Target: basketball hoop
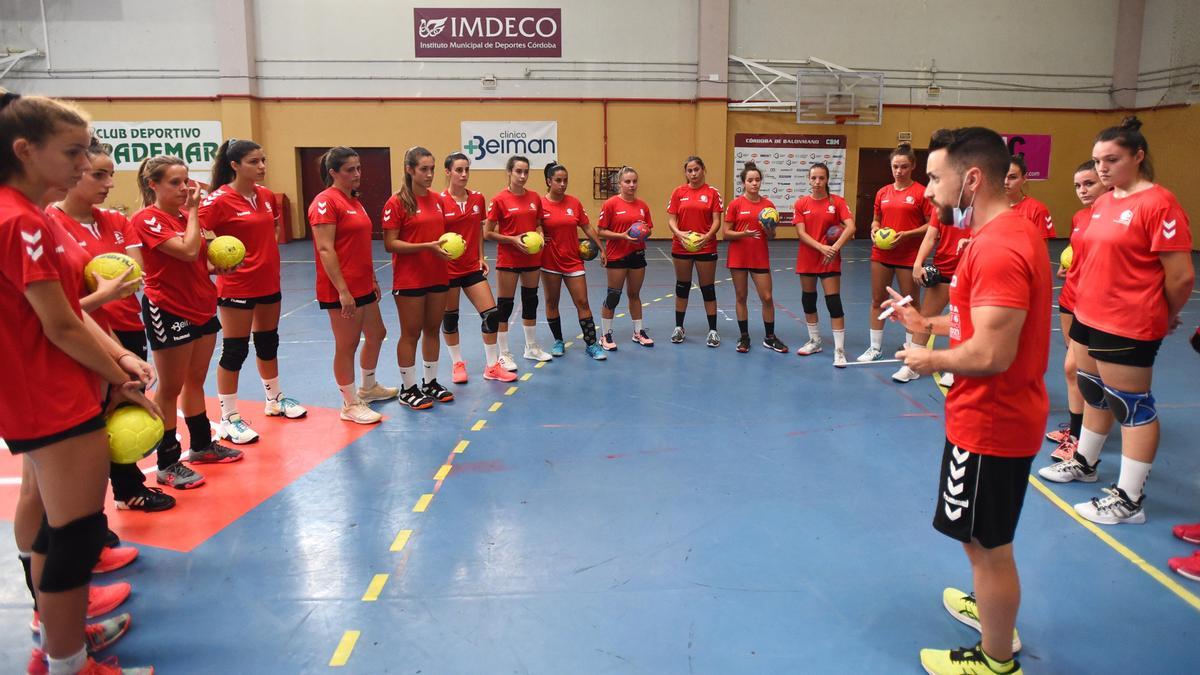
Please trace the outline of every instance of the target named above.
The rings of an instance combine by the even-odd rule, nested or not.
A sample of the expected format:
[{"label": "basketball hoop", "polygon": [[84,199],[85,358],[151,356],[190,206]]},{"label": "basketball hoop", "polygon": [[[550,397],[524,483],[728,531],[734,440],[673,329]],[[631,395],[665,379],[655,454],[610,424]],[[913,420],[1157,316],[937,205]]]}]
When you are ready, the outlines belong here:
[{"label": "basketball hoop", "polygon": [[857,114],[847,114],[843,115],[834,115],[834,123],[837,125],[843,125],[850,121],[858,119],[861,116]]}]

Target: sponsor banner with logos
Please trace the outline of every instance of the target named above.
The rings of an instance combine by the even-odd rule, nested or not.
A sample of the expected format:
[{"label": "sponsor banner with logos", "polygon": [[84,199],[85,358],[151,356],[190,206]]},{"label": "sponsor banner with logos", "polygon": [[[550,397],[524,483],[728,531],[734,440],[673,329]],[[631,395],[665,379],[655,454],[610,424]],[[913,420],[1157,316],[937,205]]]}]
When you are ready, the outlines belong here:
[{"label": "sponsor banner with logos", "polygon": [[1026,134],[1006,134],[1002,136],[1012,155],[1023,155],[1026,163],[1027,173],[1027,180],[1048,180],[1049,174],[1052,135]]},{"label": "sponsor banner with logos", "polygon": [[733,153],[733,168],[734,184],[731,193],[735,198],[743,193],[739,177],[745,162],[754,161],[763,176],[761,194],[774,202],[785,222],[791,222],[791,209],[795,200],[810,193],[808,170],[815,163],[825,163],[830,169],[829,191],[844,196],[844,184],[846,156],[846,137],[802,134],[735,134]]},{"label": "sponsor banner with logos", "polygon": [[415,54],[416,58],[556,58],[562,56],[562,25],[560,8],[414,8],[413,22]]},{"label": "sponsor banner with logos", "polygon": [[470,158],[472,169],[505,169],[508,158],[514,155],[526,156],[530,161],[531,172],[539,172],[547,163],[557,160],[557,121],[464,121],[460,123],[461,135],[461,150]]},{"label": "sponsor banner with logos", "polygon": [[218,147],[222,142],[222,123],[218,121],[147,121],[143,122],[93,121],[92,127],[100,142],[108,148],[117,171],[137,171],[141,162],[146,158],[158,155],[168,155],[178,157],[187,163],[191,177],[206,182]]}]

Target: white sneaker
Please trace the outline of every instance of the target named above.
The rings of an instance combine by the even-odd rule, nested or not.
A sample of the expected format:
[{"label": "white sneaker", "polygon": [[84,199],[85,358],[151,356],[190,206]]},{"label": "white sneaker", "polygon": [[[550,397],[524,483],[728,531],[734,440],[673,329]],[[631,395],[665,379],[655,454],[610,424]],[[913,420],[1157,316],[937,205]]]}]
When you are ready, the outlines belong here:
[{"label": "white sneaker", "polygon": [[227,418],[221,420],[218,426],[218,437],[228,440],[235,444],[248,444],[258,440],[259,434],[249,427],[249,426],[238,413],[234,413]]},{"label": "white sneaker", "polygon": [[307,410],[295,399],[284,396],[266,401],[264,412],[266,416],[282,416],[288,419],[298,419],[306,416]]},{"label": "white sneaker", "polygon": [[836,349],[835,352],[833,362],[834,367],[841,368],[847,367],[847,361],[844,349]]},{"label": "white sneaker", "polygon": [[[1040,477],[1053,482],[1064,483],[1075,481],[1090,483],[1096,482],[1098,475],[1095,467],[1087,468],[1078,458],[1073,457],[1050,465],[1037,470]],[[1097,461],[1096,466],[1101,462]]]},{"label": "white sneaker", "polygon": [[357,396],[360,401],[364,403],[378,401],[389,400],[397,397],[399,393],[399,388],[385,386],[377,382],[371,388],[359,388],[357,391]]},{"label": "white sneaker", "polygon": [[820,338],[813,339],[811,337],[807,342],[797,349],[796,354],[801,356],[805,356],[817,353],[822,351],[822,342]]},{"label": "white sneaker", "polygon": [[518,368],[512,353],[507,351],[500,354],[498,361],[502,368],[510,372],[516,372]]},{"label": "white sneaker", "polygon": [[1146,518],[1142,505],[1144,495],[1135,502],[1129,499],[1126,493],[1115,485],[1103,489],[1107,496],[1100,498],[1092,498],[1090,501],[1074,505],[1075,512],[1094,523],[1111,525],[1124,523],[1141,524],[1145,522]]},{"label": "white sneaker", "polygon": [[901,383],[906,383],[916,379],[919,379],[920,375],[905,365],[892,374],[893,381]]},{"label": "white sneaker", "polygon": [[348,405],[344,405],[340,413],[340,419],[364,425],[377,423],[382,420],[382,415],[368,407],[363,400],[358,400],[353,403]]},{"label": "white sneaker", "polygon": [[882,357],[882,352],[878,347],[871,346],[860,355],[856,360],[856,362],[862,363],[880,360]]},{"label": "white sneaker", "polygon": [[945,372],[939,380],[939,384],[947,389],[953,387],[954,383],[954,377],[953,373]]},{"label": "white sneaker", "polygon": [[550,354],[543,350],[539,344],[535,342],[531,342],[526,344],[523,355],[525,359],[543,362],[549,361],[553,358]]}]

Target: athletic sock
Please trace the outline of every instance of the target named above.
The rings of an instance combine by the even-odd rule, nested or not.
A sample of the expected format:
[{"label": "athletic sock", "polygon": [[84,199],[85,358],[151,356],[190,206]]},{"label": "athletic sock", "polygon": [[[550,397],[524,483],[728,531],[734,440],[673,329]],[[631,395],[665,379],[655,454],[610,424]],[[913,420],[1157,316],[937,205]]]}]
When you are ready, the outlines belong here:
[{"label": "athletic sock", "polygon": [[[748,320],[744,320],[738,319],[737,323],[739,330],[739,334],[743,336],[748,336]],[[767,335],[771,334],[768,331]]]},{"label": "athletic sock", "polygon": [[423,361],[422,363],[423,367],[423,382],[426,383],[431,382],[436,379],[438,371],[438,361]]},{"label": "athletic sock", "polygon": [[[909,345],[913,343],[913,334],[910,332],[906,332],[905,337],[905,345]],[[923,347],[924,345],[918,345]]]},{"label": "athletic sock", "polygon": [[416,378],[415,365],[413,366],[405,367],[401,366],[399,369],[402,377],[402,385],[404,389],[408,389],[416,385]]},{"label": "athletic sock", "polygon": [[496,364],[499,358],[500,351],[498,345],[494,344],[488,344],[484,343],[485,358],[487,367],[490,367]]},{"label": "athletic sock", "polygon": [[676,327],[683,327],[686,311],[675,311],[675,323]]},{"label": "athletic sock", "polygon": [[1142,497],[1146,480],[1153,464],[1123,456],[1117,483],[1118,487],[1125,492],[1129,499],[1135,502]]},{"label": "athletic sock", "polygon": [[454,345],[447,345],[447,349],[453,363],[463,362],[461,350],[461,344],[456,344]]},{"label": "athletic sock", "polygon": [[806,327],[808,332],[809,339],[813,341],[820,341],[819,327],[819,323],[806,323]]},{"label": "athletic sock", "polygon": [[602,333],[607,334],[611,333],[613,319],[609,318],[603,318],[602,316],[601,321]]},{"label": "athletic sock", "polygon": [[497,334],[497,343],[500,353],[510,353],[508,335],[509,337],[508,331],[499,331]]},{"label": "athletic sock", "polygon": [[590,345],[595,344],[597,340],[594,321],[592,317],[587,317],[579,320],[585,344]]},{"label": "athletic sock", "polygon": [[372,389],[376,384],[375,373],[375,369],[364,369],[361,370],[362,380],[362,389]]},{"label": "athletic sock", "polygon": [[635,334],[640,333],[643,329],[643,319],[632,319],[633,325],[633,330]]},{"label": "athletic sock", "polygon": [[835,350],[844,350],[845,329],[841,330],[832,330],[833,334],[835,346]]},{"label": "athletic sock", "polygon": [[884,330],[880,329],[878,330],[872,329],[870,331],[870,346],[881,351]]},{"label": "athletic sock", "polygon": [[556,341],[562,341],[563,337],[561,323],[561,317],[555,317],[553,318],[548,318],[548,322],[552,335]]},{"label": "athletic sock", "polygon": [[522,325],[526,347],[536,343],[536,325],[532,326]]},{"label": "athletic sock", "polygon": [[1100,456],[1102,449],[1108,435],[1095,432],[1083,427],[1080,432],[1076,452],[1082,456],[1086,461],[1089,467],[1094,467]]},{"label": "athletic sock", "polygon": [[1015,666],[1015,659],[1011,658],[1006,661],[1001,661],[993,658],[983,651],[982,645],[979,650],[983,655],[988,668],[995,673],[1001,674],[1008,673],[1014,670]]},{"label": "athletic sock", "polygon": [[765,332],[767,336],[773,336],[775,331],[775,321],[768,321],[770,322],[764,320],[764,326]]},{"label": "athletic sock", "polygon": [[157,465],[159,470],[164,470],[170,466],[180,461],[182,450],[176,435],[176,428],[164,429],[164,436],[157,450]]},{"label": "athletic sock", "polygon": [[708,314],[707,319],[710,332],[711,331],[715,331],[717,328],[717,314]]},{"label": "athletic sock", "polygon": [[59,659],[48,657],[49,675],[75,675],[83,669],[87,661],[87,648],[82,646],[77,653],[64,659]]},{"label": "athletic sock", "polygon": [[208,446],[212,441],[210,423],[205,412],[189,417],[185,417],[185,421],[189,434],[189,444],[191,450],[199,450]]},{"label": "athletic sock", "polygon": [[1070,412],[1069,415],[1070,419],[1069,424],[1069,433],[1073,438],[1078,439],[1081,432],[1083,416],[1083,412],[1077,413]]},{"label": "athletic sock", "polygon": [[[357,397],[353,383],[345,385],[338,385],[338,389],[342,396],[344,406],[349,406],[357,401]],[[364,376],[363,387],[364,389],[368,388],[366,383],[366,379]]]},{"label": "athletic sock", "polygon": [[34,603],[34,611],[38,610],[37,603],[36,594],[33,587],[31,565],[31,552],[19,552],[18,557],[23,567],[26,584]]},{"label": "athletic sock", "polygon": [[[271,401],[276,400],[281,396],[281,392],[279,382],[279,377],[274,377],[276,378],[262,379],[266,400]],[[222,413],[224,416],[224,409]]]},{"label": "athletic sock", "polygon": [[[237,413],[237,396],[235,392],[234,394],[220,394],[218,395],[221,420],[228,420],[232,415]],[[268,400],[273,400],[269,392],[267,395]]]}]

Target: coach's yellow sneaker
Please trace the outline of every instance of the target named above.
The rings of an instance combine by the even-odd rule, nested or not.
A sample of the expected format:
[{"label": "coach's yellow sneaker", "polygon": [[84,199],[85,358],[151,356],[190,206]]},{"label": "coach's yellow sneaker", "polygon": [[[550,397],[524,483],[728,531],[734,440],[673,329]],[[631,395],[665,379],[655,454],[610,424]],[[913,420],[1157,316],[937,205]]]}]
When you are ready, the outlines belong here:
[{"label": "coach's yellow sneaker", "polygon": [[[957,620],[981,632],[981,625],[979,621],[976,600],[973,593],[967,593],[954,588],[945,588],[943,594],[943,604],[946,610]],[[1014,627],[1012,647],[1014,653],[1020,652],[1022,645],[1017,631]]]},{"label": "coach's yellow sneaker", "polygon": [[1006,662],[999,662],[985,655],[979,644],[974,647],[948,650],[923,649],[920,653],[921,664],[926,672],[933,675],[1023,675],[1019,662],[1014,658]]}]

